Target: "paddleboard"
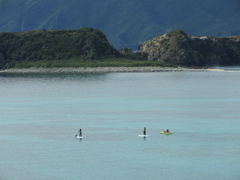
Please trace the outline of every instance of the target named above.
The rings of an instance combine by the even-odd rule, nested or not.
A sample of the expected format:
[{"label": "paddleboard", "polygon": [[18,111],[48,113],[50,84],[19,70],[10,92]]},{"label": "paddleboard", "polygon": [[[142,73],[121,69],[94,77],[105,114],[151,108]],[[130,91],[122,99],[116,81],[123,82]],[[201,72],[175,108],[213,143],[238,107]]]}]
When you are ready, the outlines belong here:
[{"label": "paddleboard", "polygon": [[80,139],[84,137],[82,136],[80,136],[76,135],[75,138]]},{"label": "paddleboard", "polygon": [[140,135],[138,136],[144,137],[148,137],[150,135]]},{"label": "paddleboard", "polygon": [[166,132],[160,132],[160,134],[172,134],[174,133],[168,132],[170,133]]}]

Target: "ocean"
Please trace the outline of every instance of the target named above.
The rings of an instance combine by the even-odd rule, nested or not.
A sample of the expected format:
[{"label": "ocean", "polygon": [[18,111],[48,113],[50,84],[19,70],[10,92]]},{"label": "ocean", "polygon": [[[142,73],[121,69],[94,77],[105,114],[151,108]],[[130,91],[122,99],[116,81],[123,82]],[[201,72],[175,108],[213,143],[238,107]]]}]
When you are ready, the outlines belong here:
[{"label": "ocean", "polygon": [[[74,180],[78,179],[91,180],[95,179],[102,180],[157,180],[161,179],[176,180],[224,180],[228,179],[239,180],[240,178],[240,70],[232,69],[227,71],[197,72],[108,73],[22,74],[0,74],[0,144],[1,148],[0,159],[0,180]],[[75,136],[81,127],[83,134],[83,139],[76,139]],[[149,136],[144,138],[140,136],[145,126]],[[173,134],[169,135],[159,134],[168,128]]]}]

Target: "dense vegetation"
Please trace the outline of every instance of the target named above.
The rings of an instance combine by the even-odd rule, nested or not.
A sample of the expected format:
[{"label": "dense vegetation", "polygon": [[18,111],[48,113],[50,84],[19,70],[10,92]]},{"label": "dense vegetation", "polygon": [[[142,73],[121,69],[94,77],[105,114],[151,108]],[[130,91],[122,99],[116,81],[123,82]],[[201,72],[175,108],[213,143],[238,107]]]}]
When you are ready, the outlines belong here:
[{"label": "dense vegetation", "polygon": [[6,32],[0,33],[0,68],[9,68],[14,67],[18,68],[37,67],[86,67],[109,66],[139,66],[160,65],[164,64],[160,62],[150,62],[146,61],[137,54],[131,52],[129,53],[120,53],[109,44],[105,35],[101,31],[90,28],[80,28],[76,30],[36,30],[17,33],[12,33]]},{"label": "dense vegetation", "polygon": [[174,29],[182,29],[186,33],[200,36],[204,35],[220,37],[236,35],[240,34],[240,2],[235,0],[193,0],[160,0],[153,0],[149,1],[145,0],[136,0],[132,1],[124,0],[92,0],[90,1],[82,0],[0,0],[0,32],[22,32],[31,30],[50,29],[58,29],[63,30],[76,29],[80,27],[91,27],[101,30],[107,37],[109,41],[115,48],[119,49],[123,47],[127,47],[132,49],[136,49],[138,45],[160,34],[163,34]]},{"label": "dense vegetation", "polygon": [[17,33],[12,33],[6,32],[0,33],[0,69],[15,67],[17,68],[40,67],[89,67],[122,66],[184,66],[199,67],[219,65],[240,65],[240,36],[234,36],[219,38],[207,36],[195,36],[189,35],[181,30],[174,30],[168,33],[154,37],[139,46],[139,50],[134,54],[131,49],[123,48],[118,51],[110,45],[105,35],[99,30],[84,27],[74,30],[36,30]]}]

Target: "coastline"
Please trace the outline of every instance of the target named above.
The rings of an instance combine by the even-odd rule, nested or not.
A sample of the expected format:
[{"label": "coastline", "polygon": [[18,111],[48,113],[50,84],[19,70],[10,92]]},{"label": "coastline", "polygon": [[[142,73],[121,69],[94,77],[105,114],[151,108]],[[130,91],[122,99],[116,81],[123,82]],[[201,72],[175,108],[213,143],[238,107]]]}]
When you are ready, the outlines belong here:
[{"label": "coastline", "polygon": [[124,72],[173,72],[190,71],[194,72],[195,71],[199,72],[200,71],[223,71],[225,70],[217,69],[196,69],[177,67],[179,68],[163,67],[106,67],[86,68],[82,68],[84,67],[76,68],[37,68],[33,67],[31,68],[26,68],[20,69],[14,68],[2,70],[0,70],[0,74],[20,73],[97,73]]}]

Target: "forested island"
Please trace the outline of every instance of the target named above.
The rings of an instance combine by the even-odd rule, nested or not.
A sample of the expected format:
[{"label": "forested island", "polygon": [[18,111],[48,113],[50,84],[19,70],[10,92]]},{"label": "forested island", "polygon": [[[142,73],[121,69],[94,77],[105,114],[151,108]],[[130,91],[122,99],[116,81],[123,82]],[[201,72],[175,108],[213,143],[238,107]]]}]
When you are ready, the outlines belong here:
[{"label": "forested island", "polygon": [[46,68],[57,67],[95,67],[118,66],[138,66],[161,65],[163,64],[160,62],[150,62],[145,60],[136,53],[129,52],[124,50],[120,52],[113,48],[109,43],[105,35],[100,30],[84,27],[86,28],[80,28],[76,30],[38,30],[15,33],[6,32],[0,33],[0,69],[13,68],[44,67]]},{"label": "forested island", "polygon": [[16,33],[4,32],[0,33],[0,69],[40,67],[44,68],[65,67],[125,67],[148,66],[175,67],[181,66],[199,68],[220,65],[236,65],[240,64],[240,36],[234,36],[221,38],[202,36],[195,36],[189,35],[181,30],[174,30],[168,33],[156,37],[140,45],[138,51],[134,53],[129,48],[124,48],[117,50],[109,43],[105,35],[99,30],[85,27],[74,30],[36,30]]}]

